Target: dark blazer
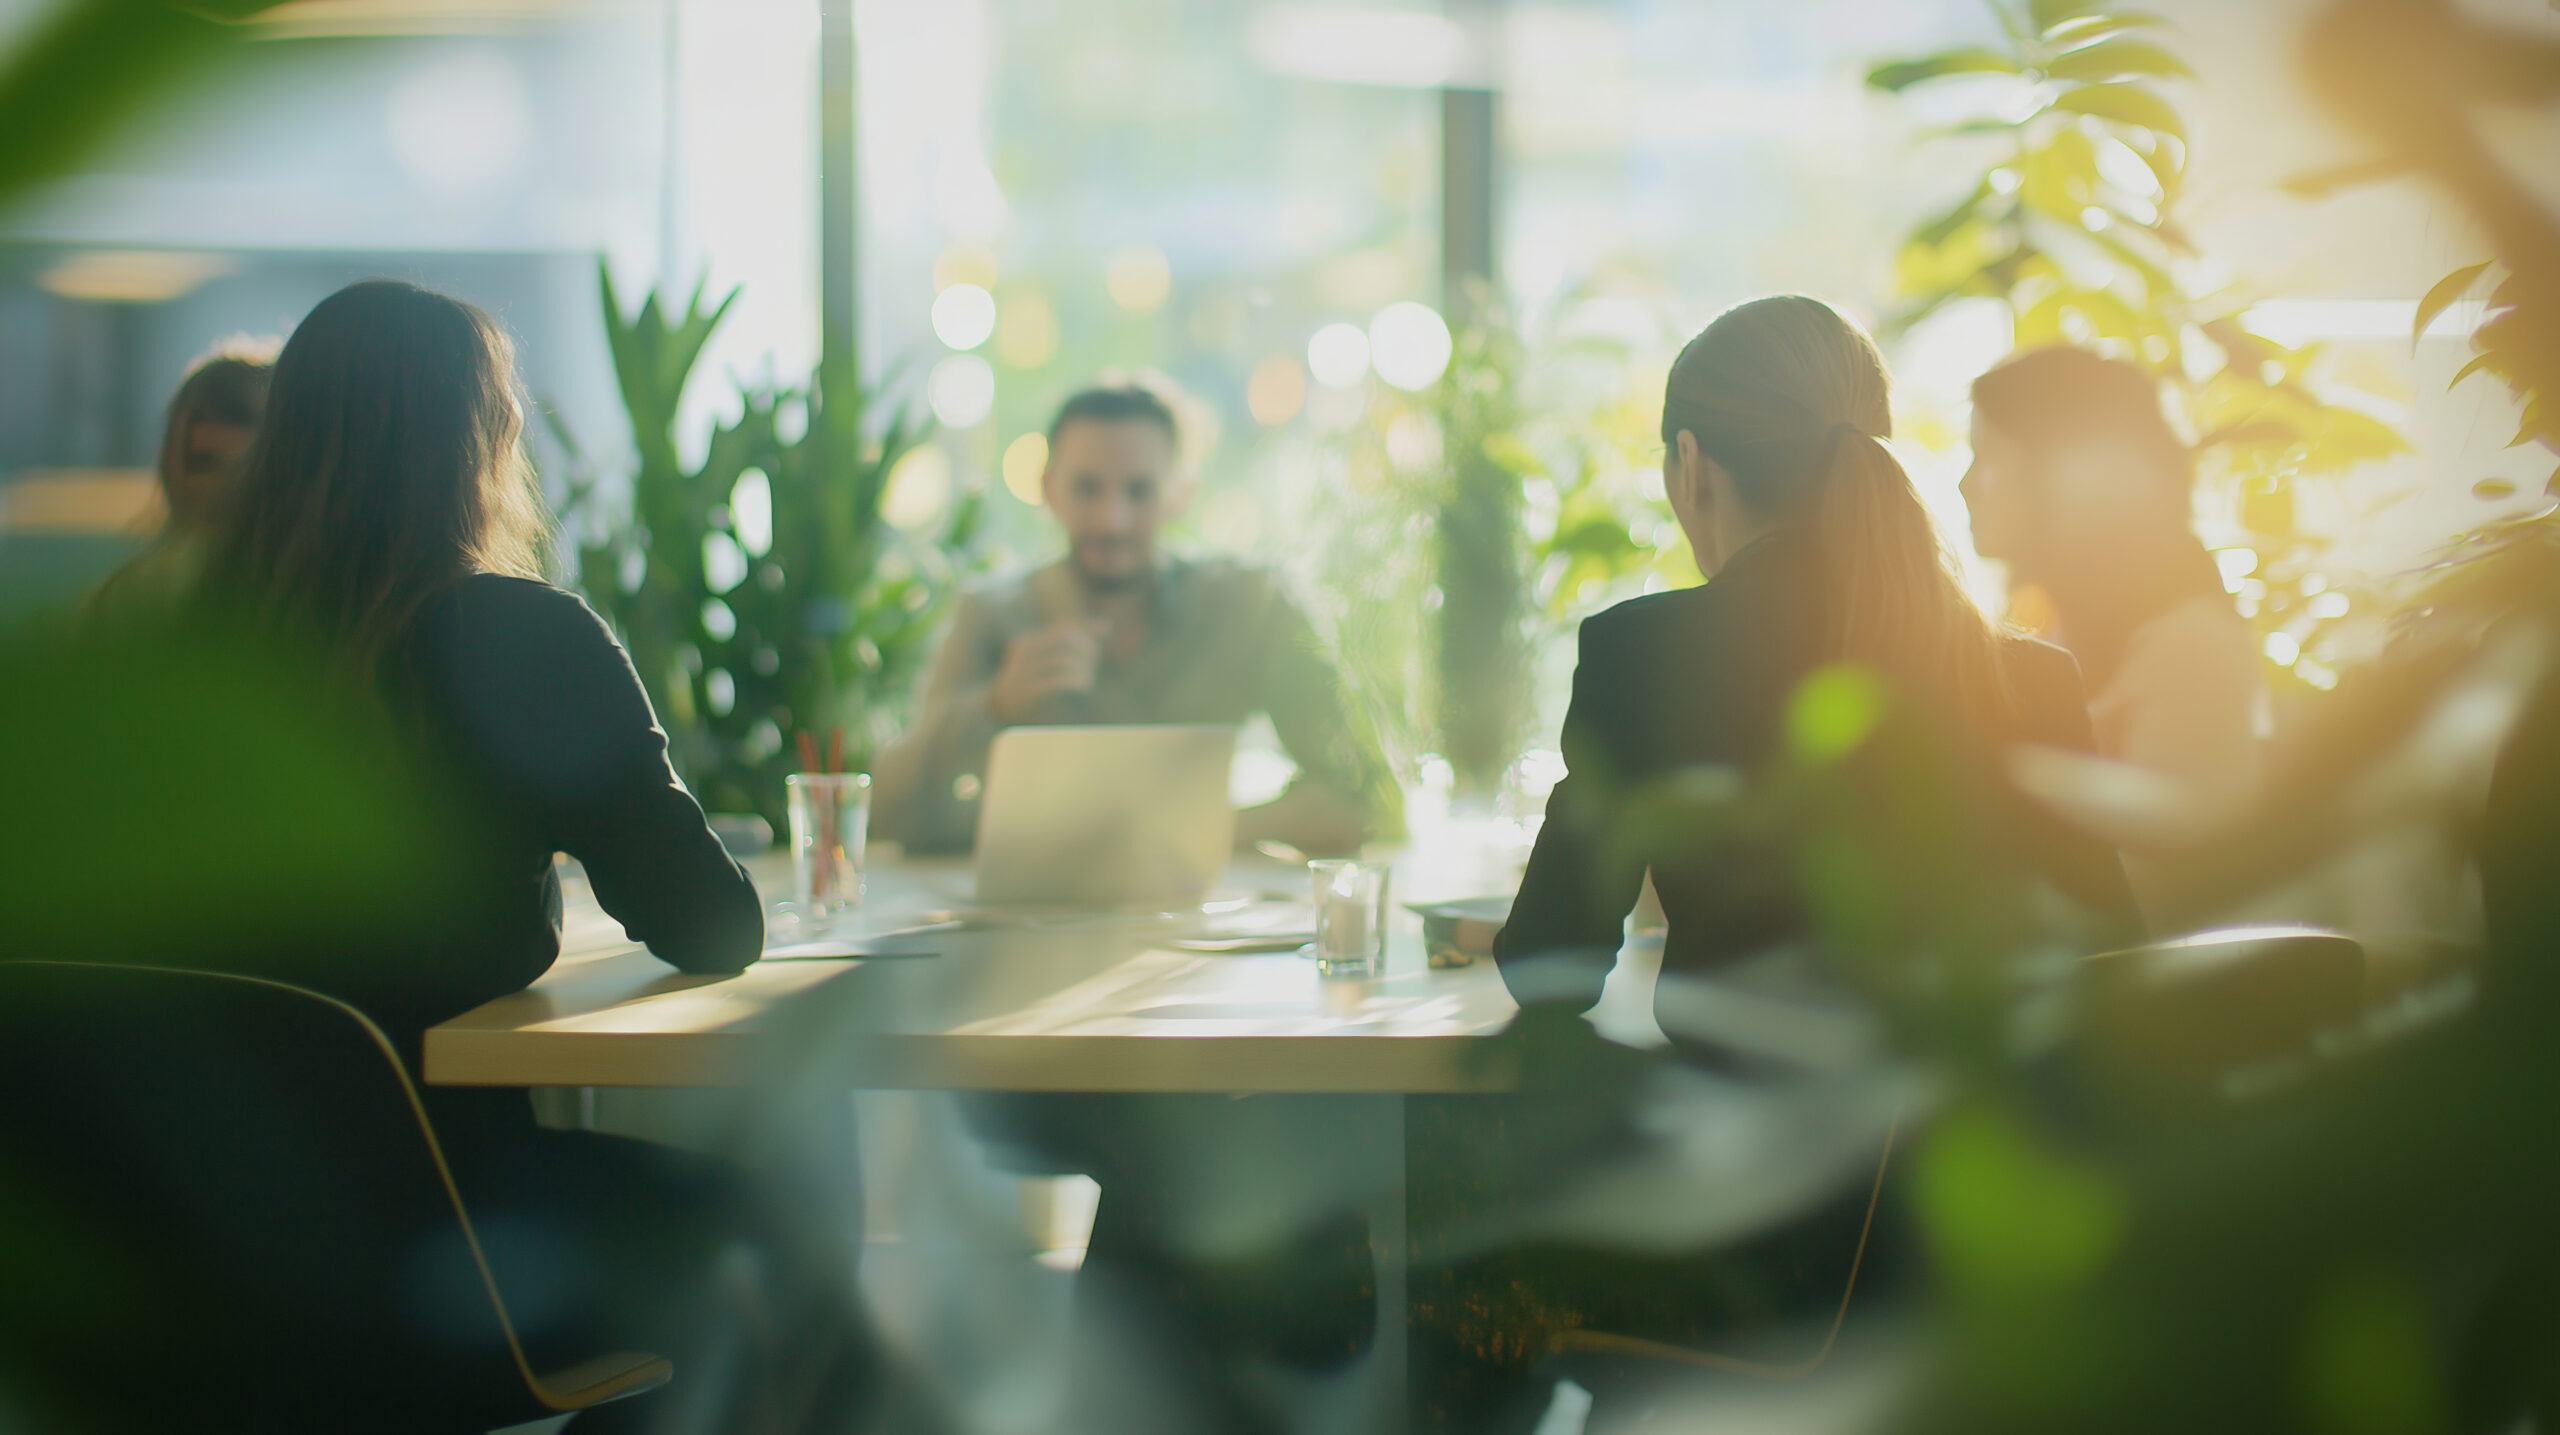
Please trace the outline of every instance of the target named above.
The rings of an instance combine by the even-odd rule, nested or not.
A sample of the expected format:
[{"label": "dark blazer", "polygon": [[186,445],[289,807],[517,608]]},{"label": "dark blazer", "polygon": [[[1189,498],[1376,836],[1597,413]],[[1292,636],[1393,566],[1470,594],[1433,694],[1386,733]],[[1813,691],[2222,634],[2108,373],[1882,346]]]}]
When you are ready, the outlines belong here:
[{"label": "dark blazer", "polygon": [[[1517,999],[1586,1009],[1597,999],[1649,866],[1669,922],[1664,971],[1693,972],[1796,939],[1808,928],[1794,873],[1781,853],[1738,861],[1734,843],[1698,842],[1698,798],[1765,771],[1782,746],[1787,703],[1805,677],[1826,663],[1824,569],[1808,538],[1780,532],[1741,551],[1705,586],[1632,599],[1586,621],[1560,746],[1569,773],[1557,786],[1496,955]],[[2093,740],[2075,661],[2062,649],[2020,637],[2004,649],[2017,730],[1933,756],[1961,798],[1947,805],[1947,837],[1985,846],[1984,861],[2018,856],[2118,933],[2131,931],[2135,909],[2115,850],[2027,806],[1996,772],[1996,753],[2015,742],[2092,751]]]}]

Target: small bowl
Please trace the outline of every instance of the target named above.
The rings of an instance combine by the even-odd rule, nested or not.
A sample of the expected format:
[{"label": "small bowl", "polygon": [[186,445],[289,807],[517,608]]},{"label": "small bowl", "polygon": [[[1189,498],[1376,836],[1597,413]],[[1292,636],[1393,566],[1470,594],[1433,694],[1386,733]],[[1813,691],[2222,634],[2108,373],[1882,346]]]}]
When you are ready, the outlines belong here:
[{"label": "small bowl", "polygon": [[1513,898],[1506,896],[1425,903],[1407,903],[1407,909],[1422,917],[1424,945],[1429,965],[1435,968],[1465,967],[1493,953],[1494,942],[1508,918]]}]

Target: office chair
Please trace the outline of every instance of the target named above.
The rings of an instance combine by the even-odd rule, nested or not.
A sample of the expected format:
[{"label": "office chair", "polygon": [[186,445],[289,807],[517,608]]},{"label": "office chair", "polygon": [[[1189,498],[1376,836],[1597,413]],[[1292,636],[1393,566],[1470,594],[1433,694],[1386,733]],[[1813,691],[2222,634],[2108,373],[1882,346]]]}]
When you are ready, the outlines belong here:
[{"label": "office chair", "polygon": [[[2301,1050],[2321,1031],[2354,1018],[2364,999],[2365,953],[2355,938],[2298,925],[2220,929],[2084,958],[2085,1027],[2121,1080],[2128,1077],[2189,1091],[2240,1065]],[[1898,1114],[1886,1134],[1839,1301],[1819,1344],[1794,1360],[1753,1359],[1590,1329],[1560,1331],[1549,1344],[1557,1352],[1636,1357],[1772,1380],[1804,1379],[1822,1367],[1833,1350],[1851,1307],[1903,1119]]]},{"label": "office chair", "polygon": [[33,961],[0,963],[0,1403],[37,1416],[36,1428],[479,1431],[592,1407],[665,1384],[672,1365],[657,1355],[615,1352],[539,1370],[520,1339],[416,1090],[386,1036],[358,1010],[323,995],[265,979],[186,970]]}]

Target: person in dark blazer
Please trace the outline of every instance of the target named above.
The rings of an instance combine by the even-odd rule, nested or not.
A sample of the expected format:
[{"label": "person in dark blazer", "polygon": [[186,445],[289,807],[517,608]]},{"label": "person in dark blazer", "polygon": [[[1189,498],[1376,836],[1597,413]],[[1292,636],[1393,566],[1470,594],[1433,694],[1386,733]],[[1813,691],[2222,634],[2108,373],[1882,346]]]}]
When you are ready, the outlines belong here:
[{"label": "person in dark blazer", "polygon": [[2116,853],[2009,798],[1996,760],[2017,743],[2090,750],[2093,739],[2074,659],[2062,649],[1995,629],[1970,601],[1910,480],[1883,442],[1891,428],[1886,371],[1874,344],[1835,311],[1811,298],[1781,295],[1731,309],[1685,347],[1669,376],[1662,425],[1666,495],[1708,583],[1630,600],[1585,621],[1561,748],[1568,772],[1557,786],[1496,954],[1514,995],[1537,1015],[1584,1012],[1596,1001],[1649,868],[1668,919],[1663,971],[1690,974],[1799,939],[1819,924],[1787,875],[1739,860],[1731,843],[1700,844],[1681,829],[1679,793],[1706,773],[1765,778],[1787,747],[1789,718],[1814,675],[1845,664],[1868,676],[1964,771],[1946,790],[1961,796],[1937,835],[2004,844],[2109,931],[2131,924],[2132,900]]},{"label": "person in dark blazer", "polygon": [[[1765,1073],[1775,1039],[1686,1021],[1682,981],[1765,955],[1822,983],[1893,999],[1965,989],[2010,956],[2051,949],[2057,925],[2098,943],[2131,927],[2133,899],[2114,851],[2039,814],[2008,784],[2002,760],[2017,745],[2092,746],[2075,660],[2063,650],[1995,629],[1971,603],[1908,476],[1882,442],[1892,427],[1885,367],[1869,339],[1820,301],[1784,295],[1731,309],[1685,347],[1670,372],[1662,422],[1666,496],[1709,582],[1627,601],[1583,623],[1557,785],[1495,955],[1522,1012],[1505,1035],[1523,1090],[1416,1103],[1408,1114],[1411,1160],[1430,1195],[1415,1234],[1416,1377],[1451,1429],[1529,1430],[1547,1404],[1545,1356],[1566,1330],[1607,1331],[1689,1349],[1722,1350],[1835,1309],[1852,1270],[1890,1287],[1907,1264],[1891,1198],[1870,1252],[1870,1192],[1809,1180],[1803,1205],[1703,1247],[1630,1230],[1610,1243],[1548,1221],[1586,1180],[1617,1169],[1704,1088],[1728,1094]],[[1585,1018],[1611,972],[1648,871],[1668,920],[1655,1012],[1677,1059],[1715,1072],[1703,1082],[1657,1083],[1651,1058],[1600,1038]],[[1574,1367],[1610,1421],[1643,1392],[1641,1369]]]}]

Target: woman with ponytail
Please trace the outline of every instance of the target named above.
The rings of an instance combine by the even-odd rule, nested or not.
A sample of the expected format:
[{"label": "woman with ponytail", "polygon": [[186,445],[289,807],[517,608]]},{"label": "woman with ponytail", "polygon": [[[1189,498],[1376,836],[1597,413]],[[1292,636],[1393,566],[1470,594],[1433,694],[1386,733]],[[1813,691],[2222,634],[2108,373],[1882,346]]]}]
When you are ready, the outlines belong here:
[{"label": "woman with ponytail", "polygon": [[[1507,983],[1534,1020],[1584,1012],[1598,997],[1649,869],[1670,923],[1662,967],[1668,978],[1842,930],[1837,908],[1884,898],[1857,885],[1824,893],[1831,910],[1806,901],[1803,862],[1739,860],[1731,835],[1738,807],[1701,798],[1734,787],[1717,770],[1769,792],[1772,769],[1807,739],[1788,730],[1809,679],[1831,668],[1850,675],[1832,688],[1851,709],[1875,693],[1900,729],[1929,739],[1895,747],[1892,821],[1853,819],[1858,840],[1883,842],[1870,871],[1906,886],[1935,864],[2011,857],[2113,930],[2130,923],[2131,901],[2114,851],[2038,818],[2009,797],[1996,759],[2017,743],[2087,750],[2093,744],[2075,663],[2065,651],[1996,630],[1969,599],[1910,480],[1883,442],[1892,427],[1885,367],[1872,342],[1831,308],[1810,298],[1779,295],[1727,311],[1684,349],[1670,372],[1662,423],[1666,494],[1708,584],[1634,599],[1586,621],[1561,746],[1566,765],[1497,951]],[[1876,833],[1919,834],[1898,850]]]}]

